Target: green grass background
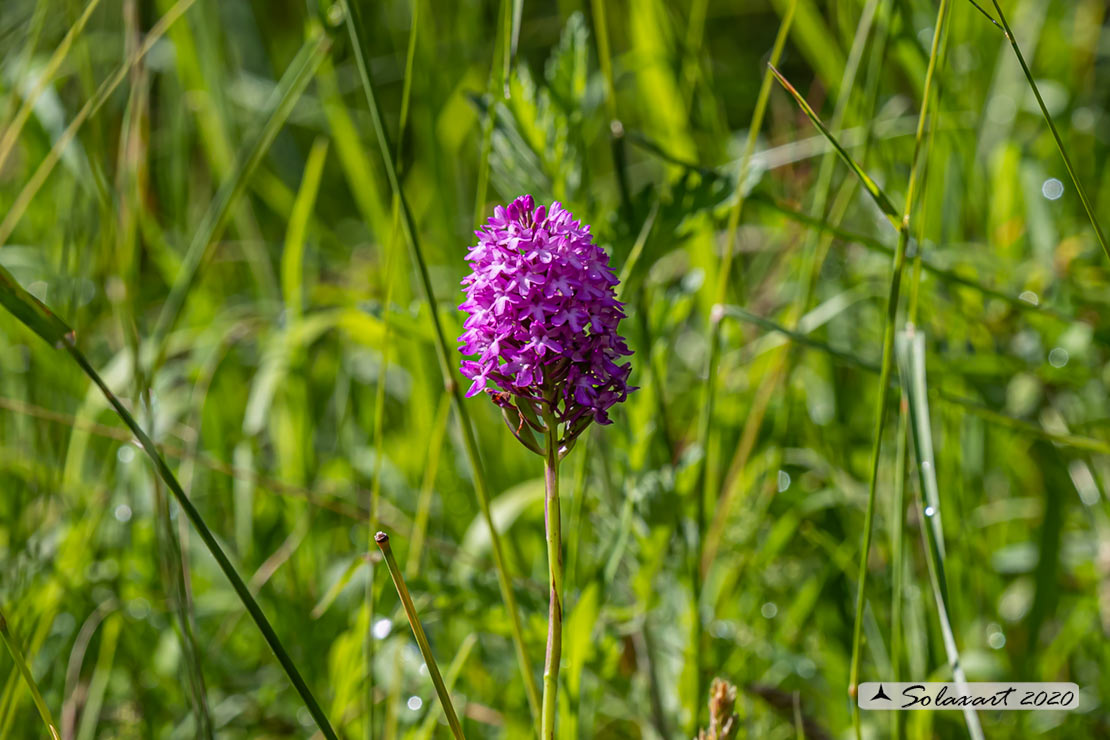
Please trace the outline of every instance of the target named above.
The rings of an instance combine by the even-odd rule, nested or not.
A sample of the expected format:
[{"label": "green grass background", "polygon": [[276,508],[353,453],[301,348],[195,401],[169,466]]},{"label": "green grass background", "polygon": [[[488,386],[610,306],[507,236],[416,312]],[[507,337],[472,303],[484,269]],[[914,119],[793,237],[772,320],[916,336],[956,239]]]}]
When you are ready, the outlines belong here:
[{"label": "green grass background", "polygon": [[[743,735],[762,738],[853,737],[849,682],[891,264],[899,234],[783,88],[773,85],[747,167],[744,152],[776,31],[791,18],[778,66],[901,215],[919,144],[896,329],[924,334],[922,373],[893,365],[866,558],[860,679],[952,680],[939,614],[946,613],[968,680],[1076,681],[1083,691],[1077,712],[980,713],[985,737],[1109,737],[1110,647],[1110,333],[1110,267],[1029,83],[1005,35],[967,1],[949,3],[922,134],[916,137],[938,6],[921,0],[356,2],[358,36],[447,338],[459,335],[464,251],[493,205],[524,193],[560,200],[590,225],[621,276],[636,391],[608,427],[592,429],[563,464],[566,607],[560,738],[688,738],[705,718],[705,686],[718,674],[739,685]],[[469,737],[527,737],[533,727],[461,430],[437,362],[434,325],[376,137],[341,4],[257,0],[2,0],[0,17],[0,265],[76,330],[76,344],[152,437],[250,589],[341,737],[448,737],[446,726],[385,568],[366,561],[375,529],[388,530]],[[307,737],[312,718],[217,566],[117,416],[78,367],[6,312],[0,315],[0,610],[64,738]],[[1110,28],[1103,0],[1007,0],[1002,6],[1097,219],[1110,221]],[[490,402],[467,399],[533,669],[542,667],[547,601],[541,463],[513,441]],[[46,736],[33,699],[9,651],[0,656],[0,738]],[[958,711],[863,715],[865,737],[964,737],[970,732]],[[935,457],[923,471],[918,452],[928,437]]]}]

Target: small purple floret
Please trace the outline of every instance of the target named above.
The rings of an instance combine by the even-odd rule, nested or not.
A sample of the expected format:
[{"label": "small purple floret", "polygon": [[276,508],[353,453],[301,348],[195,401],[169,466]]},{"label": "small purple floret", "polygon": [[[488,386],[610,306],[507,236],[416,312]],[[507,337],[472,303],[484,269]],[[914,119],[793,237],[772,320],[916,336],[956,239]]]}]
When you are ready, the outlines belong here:
[{"label": "small purple floret", "polygon": [[552,402],[559,422],[573,422],[589,413],[600,424],[609,424],[607,409],[627,398],[630,364],[618,364],[621,357],[632,354],[616,329],[624,314],[614,292],[618,281],[603,250],[592,242],[589,226],[580,224],[560,203],[536,207],[530,195],[516,198],[507,208],[498,206],[486,225],[476,233],[478,240],[466,257],[473,271],[462,282],[467,298],[459,307],[468,313],[460,340],[462,354],[476,358],[462,361],[462,373],[473,381],[467,397],[486,391],[501,405],[509,401],[487,385],[491,382],[503,392],[538,402]]}]

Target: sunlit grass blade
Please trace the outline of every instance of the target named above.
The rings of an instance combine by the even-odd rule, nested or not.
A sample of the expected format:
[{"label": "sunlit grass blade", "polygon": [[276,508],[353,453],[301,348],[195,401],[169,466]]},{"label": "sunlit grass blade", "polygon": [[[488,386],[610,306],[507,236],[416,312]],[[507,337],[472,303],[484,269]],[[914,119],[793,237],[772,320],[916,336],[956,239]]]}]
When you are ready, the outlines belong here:
[{"label": "sunlit grass blade", "polygon": [[81,14],[71,25],[45,65],[37,74],[37,79],[34,86],[25,97],[13,120],[8,124],[0,138],[0,170],[2,170],[22,130],[44,90],[53,80],[55,75],[69,53],[75,39],[80,35],[100,0],[89,0]]},{"label": "sunlit grass blade", "polygon": [[1030,70],[1014,34],[998,1],[991,0],[998,15],[997,21],[978,4],[969,0],[977,9],[1003,31],[1005,38],[1010,44],[1026,78],[1044,118],[1049,127],[1068,174],[1078,194],[1082,204],[1094,230],[1097,239],[1106,257],[1110,260],[1110,244],[1095,213],[1094,207],[1084,187],[1075,170],[1054,120],[1045,103],[1035,79]]},{"label": "sunlit grass blade", "polygon": [[298,320],[303,312],[304,296],[303,264],[308,224],[315,204],[328,148],[328,139],[318,138],[313,144],[306,161],[304,172],[290,215],[282,256],[281,268],[282,291],[284,300],[292,321]]},{"label": "sunlit grass blade", "polygon": [[[907,399],[920,487],[924,499],[922,529],[929,572],[946,654],[955,681],[962,691],[967,681],[952,628],[945,565],[946,558],[932,437],[927,391],[924,335],[912,327],[899,334],[896,349],[902,386]],[[969,734],[973,740],[982,740],[984,736],[976,710],[964,707],[963,712]]]},{"label": "sunlit grass blade", "polygon": [[[235,203],[246,188],[250,177],[263,159],[322,60],[331,43],[323,30],[317,29],[306,41],[283,75],[266,106],[267,113],[265,121],[253,138],[249,140],[237,158],[235,168],[219,189],[191,240],[180,268],[160,313],[151,337],[160,355],[164,338],[175,325],[212,244],[219,238]],[[155,365],[159,364],[161,358],[156,358]]]},{"label": "sunlit grass blade", "polygon": [[16,667],[23,679],[32,697],[34,703],[53,740],[61,740],[51,713],[44,700],[27,663],[10,630],[4,614],[0,611],[0,637],[3,641]]},{"label": "sunlit grass blade", "polygon": [[445,387],[452,398],[459,420],[464,448],[472,471],[479,506],[490,533],[494,563],[503,602],[508,613],[513,641],[533,718],[539,727],[540,699],[535,677],[531,669],[524,642],[522,624],[504,558],[501,538],[492,519],[489,487],[479,455],[476,434],[450,359],[452,353],[439,314],[437,301],[413,216],[398,177],[391,154],[390,140],[384,126],[366,64],[365,55],[349,5],[345,0],[341,0],[361,82],[370,112],[383,163],[393,192],[399,202],[403,231],[413,263],[416,267],[434,332],[435,346]]},{"label": "sunlit grass blade", "polygon": [[511,0],[510,16],[508,20],[509,40],[507,47],[508,51],[503,54],[503,62],[504,66],[502,75],[504,90],[504,96],[507,100],[510,96],[510,90],[509,86],[511,66],[516,61],[523,7],[523,0]]},{"label": "sunlit grass blade", "polygon": [[[926,385],[924,334],[914,327],[909,327],[904,331],[899,333],[896,339],[896,351],[902,387],[907,395],[913,437],[921,488],[925,502],[932,510],[932,515],[928,517],[942,562],[945,555],[938,486],[937,481]],[[942,583],[942,592],[947,600],[947,589]]]},{"label": "sunlit grass blade", "polygon": [[873,180],[854,159],[827,128],[805,99],[783,75],[776,69],[774,65],[769,63],[770,71],[783,87],[794,99],[805,114],[830,143],[845,163],[859,179],[864,187],[883,213],[889,219],[896,229],[901,227],[901,220],[898,212],[886,195]]},{"label": "sunlit grass blade", "polygon": [[611,46],[608,28],[607,10],[605,0],[591,0],[591,17],[596,43],[599,64],[605,86],[604,102],[609,125],[611,153],[620,196],[621,208],[627,221],[630,214],[631,197],[626,168],[625,131],[618,114]]},{"label": "sunlit grass blade", "polygon": [[180,18],[197,0],[179,0],[172,8],[163,15],[144,37],[143,42],[110,77],[104,80],[95,93],[78,112],[56,141],[50,151],[36,169],[31,178],[22,189],[0,223],[0,247],[5,245],[35,196],[85,121],[99,109],[121,83],[131,68],[143,58],[174,22]]},{"label": "sunlit grass blade", "polygon": [[388,535],[380,531],[374,538],[382,553],[427,668],[452,732],[456,740],[463,740],[464,736],[448,690],[444,682],[402,574],[393,555]]}]

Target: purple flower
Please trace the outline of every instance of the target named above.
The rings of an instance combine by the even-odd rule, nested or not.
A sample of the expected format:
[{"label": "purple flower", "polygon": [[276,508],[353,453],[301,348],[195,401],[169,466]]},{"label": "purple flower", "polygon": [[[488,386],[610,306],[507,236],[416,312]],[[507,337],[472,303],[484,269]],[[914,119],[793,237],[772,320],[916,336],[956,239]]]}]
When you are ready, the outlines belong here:
[{"label": "purple flower", "polygon": [[[580,430],[592,420],[607,425],[609,408],[627,397],[631,364],[618,364],[621,357],[632,354],[616,329],[624,314],[613,289],[618,282],[604,251],[593,243],[588,225],[583,225],[558,203],[536,207],[530,195],[516,198],[507,208],[498,206],[486,225],[477,232],[478,242],[466,255],[473,271],[462,282],[467,299],[458,307],[469,314],[459,341],[462,354],[477,358],[462,361],[462,373],[473,381],[466,396],[487,392],[499,406],[508,407],[511,397],[537,411],[542,403],[560,421]],[[500,391],[487,387],[491,381]]]}]

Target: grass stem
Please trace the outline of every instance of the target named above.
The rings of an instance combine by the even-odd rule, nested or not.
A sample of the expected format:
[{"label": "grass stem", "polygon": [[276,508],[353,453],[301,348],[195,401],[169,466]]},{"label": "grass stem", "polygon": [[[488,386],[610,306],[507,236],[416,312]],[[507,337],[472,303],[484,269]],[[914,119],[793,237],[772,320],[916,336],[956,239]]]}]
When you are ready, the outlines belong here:
[{"label": "grass stem", "polygon": [[453,734],[456,740],[464,740],[463,732],[448,691],[442,677],[403,576],[392,552],[388,534],[379,531],[375,536],[375,540],[382,553],[418,645]]},{"label": "grass stem", "polygon": [[36,707],[53,740],[61,740],[52,716],[31,673],[30,669],[10,630],[4,614],[0,611],[0,635],[15,664],[26,684]]},{"label": "grass stem", "polygon": [[929,115],[932,86],[939,56],[938,51],[949,9],[948,0],[940,0],[926,75],[916,133],[906,197],[899,226],[899,236],[895,253],[890,287],[884,320],[882,358],[877,393],[867,506],[865,514],[863,540],[859,561],[856,603],[849,677],[849,692],[853,699],[852,714],[855,737],[859,740],[862,734],[859,706],[855,699],[859,678],[866,585],[881,454],[882,439],[886,413],[886,400],[893,367],[895,327],[905,254],[910,232],[910,222],[919,171],[919,162],[926,123]]}]

